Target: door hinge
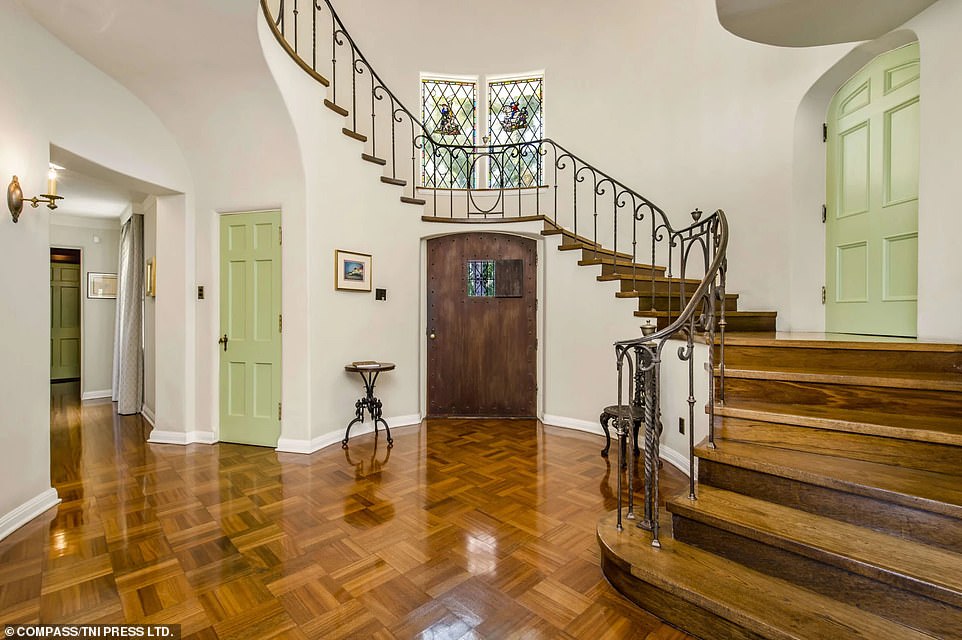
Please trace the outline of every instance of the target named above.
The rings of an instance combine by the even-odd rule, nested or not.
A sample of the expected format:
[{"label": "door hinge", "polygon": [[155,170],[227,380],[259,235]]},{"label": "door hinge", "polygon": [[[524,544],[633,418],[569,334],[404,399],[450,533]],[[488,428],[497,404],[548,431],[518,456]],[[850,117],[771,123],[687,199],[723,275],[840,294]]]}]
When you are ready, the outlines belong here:
[{"label": "door hinge", "polygon": [[826,292],[826,287],[822,285],[821,290],[821,302],[823,305],[826,304],[827,295]]},{"label": "door hinge", "polygon": [[281,420],[282,416],[282,405],[279,401],[278,403],[278,420]]},{"label": "door hinge", "polygon": [[282,334],[282,314],[278,314],[278,332]]},{"label": "door hinge", "polygon": [[821,219],[822,223],[826,223],[827,219],[827,205],[823,204],[822,207],[821,215]]},{"label": "door hinge", "polygon": [[282,232],[282,228],[280,225],[278,228],[278,236],[279,246],[282,246],[282,239],[283,235]]},{"label": "door hinge", "polygon": [[823,123],[822,128],[822,140],[823,142],[827,142],[828,134],[828,127],[827,123]]}]

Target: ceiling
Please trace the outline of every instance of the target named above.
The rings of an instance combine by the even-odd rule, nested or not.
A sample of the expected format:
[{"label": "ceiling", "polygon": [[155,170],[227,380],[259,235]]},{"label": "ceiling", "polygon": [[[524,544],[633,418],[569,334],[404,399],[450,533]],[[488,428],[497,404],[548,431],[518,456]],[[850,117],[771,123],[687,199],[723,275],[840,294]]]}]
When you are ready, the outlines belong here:
[{"label": "ceiling", "polygon": [[715,0],[720,24],[731,33],[751,41],[779,46],[802,47],[871,40],[875,39],[897,28],[935,2],[937,0]]},{"label": "ceiling", "polygon": [[55,214],[110,219],[120,218],[131,203],[142,202],[149,194],[162,195],[169,194],[173,192],[119,173],[85,159],[63,149],[52,145],[50,149],[50,162],[64,168],[58,171],[57,184],[58,195],[64,198],[59,203]]}]

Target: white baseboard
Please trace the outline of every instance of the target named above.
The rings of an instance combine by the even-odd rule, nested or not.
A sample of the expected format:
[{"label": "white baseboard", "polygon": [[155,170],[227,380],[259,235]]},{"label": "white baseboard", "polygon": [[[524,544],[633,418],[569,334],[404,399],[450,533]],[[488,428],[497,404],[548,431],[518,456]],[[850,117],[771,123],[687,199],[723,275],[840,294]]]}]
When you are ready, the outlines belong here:
[{"label": "white baseboard", "polygon": [[96,399],[108,398],[112,397],[112,389],[107,389],[103,390],[87,391],[82,393],[81,400],[84,401]]},{"label": "white baseboard", "polygon": [[[543,423],[550,426],[557,426],[604,436],[604,431],[600,424],[600,421],[594,422],[560,416],[545,414],[542,419]],[[687,456],[663,444],[659,448],[660,457],[665,461],[675,467],[687,476],[689,475],[689,464]]]},{"label": "white baseboard", "polygon": [[17,507],[0,517],[0,541],[34,518],[60,503],[61,501],[55,489],[49,488],[33,498]]},{"label": "white baseboard", "polygon": [[147,442],[154,444],[167,444],[184,445],[197,443],[204,444],[213,444],[215,441],[213,432],[207,431],[176,432],[159,430],[155,427],[151,432]]},{"label": "white baseboard", "polygon": [[153,410],[145,404],[141,408],[141,413],[147,421],[152,427],[155,427],[155,415]]},{"label": "white baseboard", "polygon": [[557,426],[604,436],[604,431],[599,421],[588,421],[549,414],[545,414],[542,419],[543,424],[553,426]]},{"label": "white baseboard", "polygon": [[[336,431],[316,437],[310,440],[282,438],[278,440],[276,450],[280,452],[289,453],[310,454],[332,445],[339,443],[343,440],[343,431]],[[391,430],[398,428],[419,425],[423,418],[418,414],[385,418]],[[351,438],[367,434],[374,433],[373,422],[366,421],[354,426],[351,431]]]}]

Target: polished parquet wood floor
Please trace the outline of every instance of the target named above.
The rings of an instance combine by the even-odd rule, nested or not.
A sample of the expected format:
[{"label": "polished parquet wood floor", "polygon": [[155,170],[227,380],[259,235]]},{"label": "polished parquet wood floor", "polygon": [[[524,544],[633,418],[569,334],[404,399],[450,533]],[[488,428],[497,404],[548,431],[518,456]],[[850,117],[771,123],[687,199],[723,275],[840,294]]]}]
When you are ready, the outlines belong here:
[{"label": "polished parquet wood floor", "polygon": [[[595,528],[602,514],[614,509],[614,475],[599,454],[602,438],[525,421],[465,420],[428,421],[415,428],[397,429],[392,451],[370,434],[354,438],[347,452],[335,446],[308,456],[232,444],[177,446],[144,444],[149,427],[140,417],[116,417],[109,403],[80,405],[76,383],[54,386],[52,397],[52,482],[64,502],[0,543],[0,622],[143,622],[183,624],[183,635],[195,638],[549,638],[686,640],[690,638],[623,599],[602,577]],[[685,477],[665,464],[663,493],[685,490]]]}]

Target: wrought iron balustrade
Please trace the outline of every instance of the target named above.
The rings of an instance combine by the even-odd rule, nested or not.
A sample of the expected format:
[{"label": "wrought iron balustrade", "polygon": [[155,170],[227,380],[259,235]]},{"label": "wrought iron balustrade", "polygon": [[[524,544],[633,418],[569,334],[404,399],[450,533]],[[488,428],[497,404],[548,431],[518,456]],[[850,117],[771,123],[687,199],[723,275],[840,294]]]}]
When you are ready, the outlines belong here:
[{"label": "wrought iron balustrade", "polygon": [[[677,230],[658,205],[549,138],[490,144],[451,144],[461,139],[471,143],[473,136],[453,136],[454,129],[436,121],[431,132],[385,83],[354,41],[329,0],[261,0],[262,10],[278,42],[304,71],[329,88],[328,107],[346,117],[345,133],[364,142],[363,158],[384,167],[385,181],[403,187],[402,200],[425,205],[426,212],[436,217],[479,219],[541,217],[567,232],[566,242],[580,243],[611,277],[629,285],[623,291],[648,302],[662,327],[652,335],[616,343],[619,407],[626,396],[645,411],[645,512],[640,524],[652,530],[653,544],[658,545],[658,455],[660,430],[660,369],[665,345],[671,337],[686,340],[677,355],[689,365],[689,435],[694,429],[694,340],[703,333],[708,334],[710,365],[714,366],[716,331],[719,335],[720,398],[724,398],[724,300],[728,223],[722,210],[702,219],[696,210],[693,224]],[[693,441],[690,436],[690,493],[695,496]],[[629,415],[614,420],[616,429],[631,432]],[[634,518],[632,490],[629,486],[628,518]],[[714,401],[713,376],[709,376],[709,408]],[[713,443],[713,414],[709,415],[709,442]],[[513,122],[519,126],[528,119],[520,113]],[[629,371],[627,396],[624,389],[626,364]],[[619,489],[619,528],[622,507]]]}]

